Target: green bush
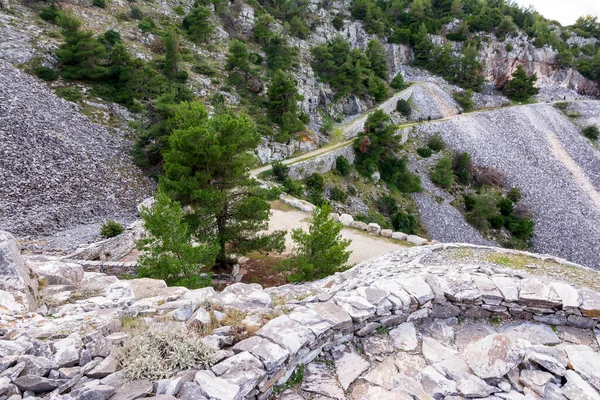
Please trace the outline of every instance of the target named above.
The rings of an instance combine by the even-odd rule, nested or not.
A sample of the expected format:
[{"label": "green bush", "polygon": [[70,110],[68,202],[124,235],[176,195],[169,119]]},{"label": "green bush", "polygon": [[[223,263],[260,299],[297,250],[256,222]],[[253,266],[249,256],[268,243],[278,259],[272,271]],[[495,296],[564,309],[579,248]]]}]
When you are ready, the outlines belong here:
[{"label": "green bush", "polygon": [[106,0],[93,0],[92,4],[97,7],[102,9],[106,8]]},{"label": "green bush", "polygon": [[392,196],[384,195],[377,199],[376,206],[379,212],[384,215],[390,217],[398,211],[398,206],[396,201]]},{"label": "green bush", "polygon": [[35,68],[35,73],[37,77],[45,81],[52,81],[56,80],[58,76],[56,72],[53,70],[49,68],[41,66],[39,66]]},{"label": "green bush", "polygon": [[492,229],[499,229],[503,227],[504,225],[504,218],[502,215],[498,214],[494,215],[489,219],[489,221]]},{"label": "green bush", "polygon": [[207,40],[213,31],[214,27],[210,20],[212,13],[208,8],[200,5],[192,8],[189,14],[184,17],[182,21],[182,25],[183,27],[194,41],[203,42]]},{"label": "green bush", "polygon": [[431,157],[432,153],[433,153],[431,149],[427,147],[421,147],[417,149],[417,154],[422,157],[424,158],[428,158]]},{"label": "green bush", "polygon": [[392,216],[392,225],[395,231],[402,232],[406,234],[416,234],[418,225],[418,217],[414,215],[401,212],[398,212]]},{"label": "green bush", "polygon": [[404,99],[399,99],[397,102],[396,106],[396,110],[407,119],[410,117],[411,113],[411,107],[409,103],[409,102]]},{"label": "green bush", "polygon": [[50,5],[52,6],[42,9],[38,14],[38,15],[42,20],[56,24],[58,22],[58,18],[62,13],[55,4]]},{"label": "green bush", "polygon": [[334,28],[338,31],[341,30],[344,26],[344,22],[343,18],[339,15],[336,15],[332,20],[332,24]]},{"label": "green bush", "polygon": [[444,155],[439,161],[435,168],[435,169],[431,176],[431,180],[435,183],[448,190],[453,184],[455,179],[454,173],[452,169],[452,158],[448,155]]},{"label": "green bush", "polygon": [[511,215],[512,214],[513,214],[514,209],[514,205],[512,201],[507,198],[503,198],[499,201],[498,206],[499,210],[500,208],[500,213],[501,215],[506,217]]},{"label": "green bush", "polygon": [[582,130],[582,134],[586,137],[591,140],[598,140],[600,133],[598,127],[594,125],[591,125],[586,127]]},{"label": "green bush", "polygon": [[199,74],[207,76],[211,76],[215,75],[217,71],[210,65],[205,61],[199,61],[199,62],[195,64],[192,68],[192,72],[193,71]]},{"label": "green bush", "polygon": [[138,20],[142,20],[144,18],[144,14],[140,7],[136,5],[132,5],[130,8],[130,14],[131,18]]},{"label": "green bush", "polygon": [[490,228],[490,224],[489,220],[495,215],[499,213],[497,205],[498,201],[497,196],[490,194],[484,194],[480,195],[474,196],[471,209],[467,214],[467,220],[479,230],[486,231]]},{"label": "green bush", "polygon": [[109,238],[114,237],[120,234],[124,231],[124,229],[123,225],[113,220],[107,220],[101,225],[100,234],[101,236],[105,238]]},{"label": "green bush", "polygon": [[344,203],[346,202],[348,197],[346,193],[342,190],[337,187],[333,187],[330,191],[330,199],[337,202]]},{"label": "green bush", "polygon": [[325,189],[325,185],[323,176],[317,173],[313,173],[305,179],[305,184],[307,189],[307,193],[310,201],[314,204],[318,206],[324,203],[323,194]]},{"label": "green bush", "polygon": [[181,6],[175,6],[174,8],[173,6],[173,11],[179,16],[183,16],[185,15],[185,11],[183,7]]},{"label": "green bush", "polygon": [[471,171],[472,167],[472,164],[470,156],[466,151],[462,153],[455,153],[453,160],[453,170],[458,182],[464,185],[469,185],[472,183],[473,179]]},{"label": "green bush", "polygon": [[351,167],[350,163],[349,162],[346,158],[342,156],[338,156],[336,159],[336,169],[340,174],[342,176],[346,176],[350,173]]},{"label": "green bush", "polygon": [[512,202],[516,204],[517,203],[521,200],[522,196],[520,189],[516,187],[515,187],[511,189],[507,195],[507,198],[511,200]]},{"label": "green bush", "polygon": [[432,151],[437,152],[441,151],[445,148],[445,144],[440,134],[439,133],[435,133],[435,134],[430,137],[429,137],[427,145]]},{"label": "green bush", "polygon": [[304,193],[304,188],[299,182],[295,182],[288,178],[282,183],[285,192],[291,195],[291,196],[298,197],[302,196]]},{"label": "green bush", "polygon": [[520,64],[512,75],[513,79],[508,82],[505,88],[505,91],[508,98],[515,101],[526,101],[531,97],[539,93],[539,89],[534,86],[537,80],[537,76],[535,73],[529,76]]},{"label": "green bush", "polygon": [[407,87],[404,81],[402,73],[398,73],[392,80],[390,84],[390,87],[397,90],[402,90]]},{"label": "green bush", "polygon": [[348,185],[347,188],[348,192],[351,196],[355,196],[357,195],[357,191],[355,187],[352,185]]},{"label": "green bush", "polygon": [[289,179],[289,167],[285,165],[280,161],[276,161],[278,162],[273,163],[272,168],[273,175],[277,182],[283,182]]},{"label": "green bush", "polygon": [[453,94],[453,98],[458,102],[465,112],[471,111],[472,110],[474,106],[473,97],[473,91],[471,90],[465,90],[467,91],[458,92]]},{"label": "green bush", "polygon": [[83,96],[83,94],[78,89],[74,88],[66,87],[62,87],[64,88],[59,88],[55,90],[56,95],[68,101],[75,102],[82,100]]},{"label": "green bush", "polygon": [[153,31],[156,27],[156,25],[152,19],[153,18],[148,17],[144,17],[137,26],[144,32],[149,32]]},{"label": "green bush", "polygon": [[506,44],[505,48],[507,52],[509,52],[513,51],[514,47],[512,43],[510,43],[510,42]]}]

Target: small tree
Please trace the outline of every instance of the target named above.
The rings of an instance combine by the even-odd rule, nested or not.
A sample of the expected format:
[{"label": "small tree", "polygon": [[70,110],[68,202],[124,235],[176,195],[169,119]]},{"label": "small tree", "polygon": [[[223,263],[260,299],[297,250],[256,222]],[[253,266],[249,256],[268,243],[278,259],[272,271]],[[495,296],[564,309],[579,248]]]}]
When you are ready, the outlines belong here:
[{"label": "small tree", "polygon": [[582,130],[582,134],[586,137],[591,140],[598,140],[600,133],[598,127],[594,125],[591,125],[586,127]]},{"label": "small tree", "polygon": [[405,88],[407,86],[406,85],[404,81],[402,73],[398,73],[393,79],[390,84],[390,87],[397,90],[401,90]]},{"label": "small tree", "polygon": [[396,106],[396,110],[406,118],[408,119],[410,117],[411,113],[411,107],[409,102],[404,99],[399,99],[397,102]]},{"label": "small tree", "polygon": [[535,73],[529,77],[523,67],[520,64],[512,75],[513,78],[507,83],[505,90],[506,94],[511,100],[520,101],[527,101],[530,97],[539,93],[539,89],[534,86],[537,80],[537,76]]},{"label": "small tree", "polygon": [[346,264],[351,254],[347,249],[351,242],[342,238],[340,233],[343,228],[342,224],[334,221],[329,217],[332,210],[331,206],[326,205],[316,208],[313,214],[313,219],[309,227],[309,231],[305,232],[301,229],[292,230],[292,238],[298,247],[293,258],[284,261],[278,265],[277,270],[290,272],[287,279],[291,282],[311,281],[327,277],[337,272],[343,271],[348,268]]},{"label": "small tree", "polygon": [[444,155],[439,161],[431,177],[432,182],[437,184],[444,188],[449,189],[454,182],[455,178],[452,168],[452,158],[448,155]]},{"label": "small tree", "polygon": [[166,35],[164,40],[166,52],[165,55],[165,67],[164,65],[165,75],[170,79],[175,81],[178,77],[178,64],[181,58],[179,50],[179,40],[177,36],[174,32],[169,31]]},{"label": "small tree", "polygon": [[455,174],[458,182],[464,185],[471,185],[473,178],[471,173],[472,165],[470,156],[466,151],[461,153],[455,153],[453,159],[453,163],[452,167]]},{"label": "small tree", "polygon": [[427,145],[428,148],[435,152],[439,152],[445,148],[445,144],[442,137],[439,133],[435,133],[435,134],[430,137],[429,137]]},{"label": "small tree", "polygon": [[346,158],[342,156],[338,156],[336,159],[336,169],[340,174],[342,176],[347,176],[350,172],[351,166],[349,162]]},{"label": "small tree", "polygon": [[288,134],[298,132],[304,129],[304,125],[300,119],[299,111],[297,102],[302,98],[298,93],[296,84],[290,76],[279,69],[275,74],[268,90],[268,115],[273,122],[279,125],[284,133]]},{"label": "small tree", "polygon": [[385,48],[378,39],[373,39],[368,42],[367,47],[365,53],[369,61],[371,70],[375,73],[376,76],[387,81],[388,77],[388,73],[387,54]]},{"label": "small tree", "polygon": [[305,179],[305,183],[307,188],[308,195],[311,202],[316,205],[320,205],[324,202],[323,195],[325,189],[325,185],[323,176],[317,173],[313,173]]},{"label": "small tree", "polygon": [[182,22],[183,27],[188,33],[193,40],[200,42],[206,41],[212,32],[214,28],[212,24],[209,20],[211,12],[208,8],[199,5],[199,6],[192,8],[189,14],[185,16]]},{"label": "small tree", "polygon": [[246,44],[238,39],[234,39],[231,43],[229,47],[229,54],[227,58],[227,62],[226,66],[227,70],[237,70],[243,74],[246,81],[248,78],[248,74],[250,71],[250,53]]},{"label": "small tree", "polygon": [[184,222],[184,215],[181,205],[163,193],[158,192],[155,197],[155,202],[151,208],[143,207],[140,213],[146,229],[152,237],[138,241],[137,246],[142,253],[138,261],[138,270],[139,276],[165,280],[168,286],[184,286],[191,289],[211,285],[211,274],[202,274],[213,262],[219,250],[218,246],[210,243],[193,244],[192,230],[188,224]]},{"label": "small tree", "polygon": [[416,234],[418,224],[418,220],[415,215],[399,212],[392,216],[392,222],[393,228],[397,231],[402,232],[406,234]]}]

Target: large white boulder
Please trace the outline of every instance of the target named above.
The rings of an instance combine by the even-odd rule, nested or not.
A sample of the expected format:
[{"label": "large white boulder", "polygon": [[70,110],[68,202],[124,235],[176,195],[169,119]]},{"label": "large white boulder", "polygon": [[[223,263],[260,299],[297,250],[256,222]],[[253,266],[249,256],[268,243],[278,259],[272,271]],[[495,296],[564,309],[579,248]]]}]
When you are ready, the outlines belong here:
[{"label": "large white boulder", "polygon": [[0,231],[0,289],[12,294],[16,302],[22,304],[27,310],[35,310],[37,306],[35,299],[37,295],[37,281],[33,278],[34,274],[26,264],[20,253],[20,249],[16,238],[8,232]]}]

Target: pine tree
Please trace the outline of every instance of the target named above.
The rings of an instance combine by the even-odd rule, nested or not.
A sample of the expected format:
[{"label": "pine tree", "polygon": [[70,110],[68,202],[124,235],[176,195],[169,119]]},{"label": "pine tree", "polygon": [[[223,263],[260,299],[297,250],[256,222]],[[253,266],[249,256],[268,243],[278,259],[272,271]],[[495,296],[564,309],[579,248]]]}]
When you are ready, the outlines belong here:
[{"label": "pine tree", "polygon": [[210,242],[194,244],[192,231],[184,219],[184,213],[180,204],[159,191],[155,196],[155,202],[151,208],[143,208],[140,213],[143,220],[145,229],[150,233],[150,237],[142,240],[137,243],[138,248],[142,253],[138,261],[138,273],[140,277],[145,277],[164,280],[170,286],[183,286],[192,289],[211,285],[211,274],[205,273],[214,261],[219,250],[217,246]]},{"label": "pine tree", "polygon": [[539,93],[539,89],[534,86],[537,81],[537,76],[535,73],[529,77],[523,67],[520,64],[512,75],[512,79],[508,83],[505,88],[506,95],[512,100],[519,101],[527,101],[530,97]]},{"label": "pine tree", "polygon": [[418,32],[414,38],[414,42],[415,64],[417,65],[424,66],[428,64],[431,51],[433,49],[433,45],[428,35],[427,28],[425,24],[421,24]]},{"label": "pine tree", "polygon": [[388,80],[388,73],[387,54],[385,48],[378,39],[373,39],[368,42],[366,51],[364,52],[369,60],[371,70],[380,78],[384,80]]},{"label": "pine tree", "polygon": [[188,33],[192,39],[199,42],[203,42],[208,39],[214,28],[209,19],[212,13],[208,8],[199,5],[191,9],[189,14],[185,16],[182,22],[183,27]]},{"label": "pine tree", "polygon": [[263,46],[266,46],[270,39],[274,36],[273,29],[275,24],[275,20],[272,15],[267,13],[263,13],[256,17],[254,26],[253,31],[253,36],[256,41]]},{"label": "pine tree", "polygon": [[164,70],[167,77],[172,80],[177,80],[178,76],[178,64],[181,58],[179,50],[179,40],[177,36],[174,32],[169,31],[166,35],[164,41],[166,51],[165,56],[165,65]]},{"label": "pine tree", "polygon": [[442,187],[447,189],[451,187],[454,182],[455,178],[453,170],[453,165],[452,158],[448,155],[444,155],[439,161],[435,168],[434,172],[431,176],[431,180]]},{"label": "pine tree", "polygon": [[352,241],[342,239],[341,232],[343,225],[334,221],[330,217],[332,210],[331,206],[325,205],[314,209],[313,218],[307,233],[300,229],[294,229],[291,236],[298,247],[293,258],[284,261],[276,269],[289,272],[287,279],[291,282],[311,281],[324,278],[347,269],[347,262],[351,253],[346,250]]},{"label": "pine tree", "polygon": [[109,71],[107,67],[109,54],[103,44],[93,36],[93,32],[80,30],[80,22],[75,18],[65,14],[60,14],[58,18],[58,24],[62,28],[61,32],[65,39],[64,44],[56,51],[56,55],[63,65],[63,76],[67,79],[82,79],[99,80],[108,75]]},{"label": "pine tree", "polygon": [[299,118],[298,101],[302,99],[298,92],[296,84],[292,78],[279,69],[274,75],[268,90],[268,96],[269,100],[267,105],[269,118],[281,127],[282,131],[286,133],[292,133],[300,131],[304,129],[304,125]]},{"label": "pine tree", "polygon": [[451,80],[460,86],[466,89],[480,90],[484,82],[483,65],[478,59],[478,52],[474,44],[470,44],[464,49],[462,57],[457,59],[454,68],[454,76]]},{"label": "pine tree", "polygon": [[248,74],[250,71],[250,54],[247,45],[243,42],[235,38],[231,43],[229,47],[229,54],[227,60],[226,68],[231,71],[232,70],[237,70],[243,73],[245,81],[248,79]]},{"label": "pine tree", "polygon": [[192,211],[184,217],[199,241],[208,243],[215,242],[219,248],[217,263],[226,266],[232,254],[241,255],[254,250],[283,250],[284,232],[276,232],[270,235],[258,233],[267,230],[270,206],[262,197],[255,195],[258,183],[249,177],[248,169],[255,161],[252,152],[261,141],[253,121],[246,115],[236,115],[224,109],[210,118],[203,106],[197,103],[182,102],[178,105],[174,117],[168,122],[173,129],[169,139],[169,147],[163,151],[165,175],[159,180],[159,189],[164,191],[169,197],[185,206],[190,206]]}]

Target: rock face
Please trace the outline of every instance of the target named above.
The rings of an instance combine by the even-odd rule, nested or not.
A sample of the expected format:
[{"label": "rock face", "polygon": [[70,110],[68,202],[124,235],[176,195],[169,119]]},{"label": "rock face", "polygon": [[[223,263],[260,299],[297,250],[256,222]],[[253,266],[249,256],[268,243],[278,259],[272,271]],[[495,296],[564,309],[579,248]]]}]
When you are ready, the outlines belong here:
[{"label": "rock face", "polygon": [[335,168],[336,160],[339,155],[345,158],[352,164],[355,157],[353,147],[343,147],[339,149],[329,152],[321,156],[317,156],[313,158],[290,165],[289,175],[291,179],[296,180],[304,179],[305,178],[313,173],[317,173],[321,174],[329,171]]},{"label": "rock face", "polygon": [[[1,296],[7,299],[11,297],[17,302],[11,302],[12,307],[15,307],[17,303],[29,310],[33,310],[37,308],[35,300],[35,296],[37,296],[37,281],[32,279],[33,273],[26,264],[20,253],[19,246],[15,237],[8,232],[0,231],[0,291],[7,292]],[[8,308],[9,300],[3,305]]]},{"label": "rock face", "polygon": [[[600,317],[581,316],[584,305],[590,313],[600,312],[600,304],[590,302],[594,290],[531,275],[492,261],[497,254],[528,256],[533,262],[543,257],[525,253],[449,244],[410,248],[373,259],[335,276],[311,283],[263,289],[258,285],[234,284],[220,293],[211,288],[193,290],[166,287],[165,282],[148,279],[125,281],[86,271],[78,284],[80,293],[96,289],[92,297],[81,296],[69,303],[48,303],[40,314],[0,309],[0,319],[7,328],[0,329],[0,395],[36,396],[64,400],[89,399],[181,398],[186,399],[266,399],[274,395],[274,387],[291,379],[298,384],[274,398],[293,399],[325,397],[339,399],[442,399],[467,398],[510,399],[538,398],[559,399],[600,399],[600,386],[598,342]],[[137,343],[152,332],[160,332],[167,341],[171,332],[182,332],[176,343],[201,340],[203,347],[193,354],[207,354],[210,360],[179,372],[177,367],[156,379],[142,379],[134,374],[147,369],[156,375],[165,373],[150,368],[163,361],[153,347],[142,347],[143,358],[127,359],[120,347]],[[66,264],[59,266],[56,260],[36,257],[36,269],[53,275],[45,289],[50,292],[67,287],[58,277],[78,282],[79,276]],[[519,297],[519,288],[530,286],[534,279],[563,294],[559,303],[545,290]],[[598,273],[552,258],[557,265],[570,267],[570,276],[598,281]],[[184,349],[164,359],[179,363],[189,359]],[[558,326],[535,322],[556,317]],[[467,258],[457,259],[457,254],[473,253]],[[574,299],[582,298],[580,307],[574,307]],[[227,320],[239,321],[228,327]]]},{"label": "rock face", "polygon": [[107,218],[130,218],[135,215],[135,206],[150,195],[153,185],[133,164],[128,153],[131,144],[118,136],[119,132],[110,133],[107,128],[92,123],[78,112],[73,104],[59,98],[32,77],[14,68],[5,61],[0,60],[0,139],[2,143],[0,169],[0,227],[18,235],[30,234],[39,236],[82,223],[100,222]]}]

